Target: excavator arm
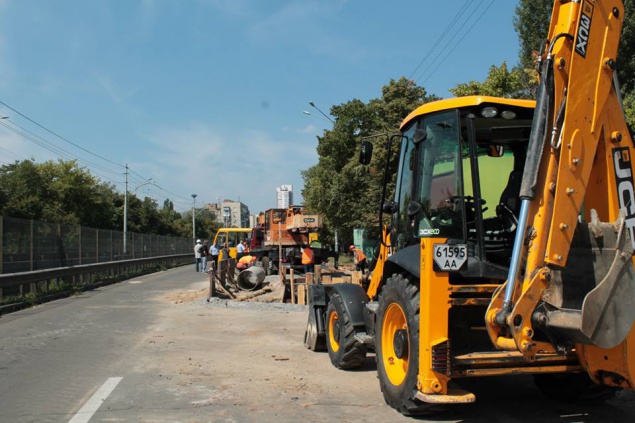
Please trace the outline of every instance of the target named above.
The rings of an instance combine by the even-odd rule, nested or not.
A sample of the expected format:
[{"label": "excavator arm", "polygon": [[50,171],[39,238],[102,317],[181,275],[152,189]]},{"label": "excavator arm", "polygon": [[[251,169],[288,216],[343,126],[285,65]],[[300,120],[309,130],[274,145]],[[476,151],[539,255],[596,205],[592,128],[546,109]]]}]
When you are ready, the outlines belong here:
[{"label": "excavator arm", "polygon": [[486,315],[486,325],[491,340],[499,349],[520,351],[528,361],[534,361],[536,354],[576,352],[582,365],[597,383],[634,388],[635,370],[635,335],[632,330],[635,319],[635,273],[633,269],[633,252],[635,245],[635,189],[633,183],[633,141],[624,117],[617,76],[617,53],[624,13],[622,0],[554,1],[548,38],[541,53],[541,78],[521,189],[521,208],[510,268],[506,284],[495,293]]}]

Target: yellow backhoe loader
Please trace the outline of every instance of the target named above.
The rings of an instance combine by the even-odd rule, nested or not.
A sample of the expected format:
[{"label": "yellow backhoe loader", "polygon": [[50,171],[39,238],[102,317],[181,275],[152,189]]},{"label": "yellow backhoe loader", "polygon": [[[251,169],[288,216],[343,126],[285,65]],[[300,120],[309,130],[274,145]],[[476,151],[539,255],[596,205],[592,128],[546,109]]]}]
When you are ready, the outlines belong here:
[{"label": "yellow backhoe loader", "polygon": [[[634,138],[625,122],[617,76],[617,51],[624,14],[622,0],[558,0],[554,3],[548,38],[539,51],[540,84],[536,102],[488,97],[454,98],[426,104],[413,111],[401,124],[401,133],[389,139],[399,141],[399,168],[396,177],[395,199],[383,199],[380,213],[392,217],[385,226],[374,270],[366,289],[349,283],[310,286],[310,311],[304,342],[312,350],[326,349],[334,366],[347,370],[364,364],[368,350],[375,352],[380,387],[388,404],[404,414],[414,414],[440,403],[470,403],[476,396],[458,387],[461,378],[522,374],[532,374],[538,387],[553,397],[571,400],[609,399],[618,388],[635,389],[635,277],[632,258],[635,245],[635,190],[633,179]],[[370,163],[372,142],[363,141],[359,161]]]}]

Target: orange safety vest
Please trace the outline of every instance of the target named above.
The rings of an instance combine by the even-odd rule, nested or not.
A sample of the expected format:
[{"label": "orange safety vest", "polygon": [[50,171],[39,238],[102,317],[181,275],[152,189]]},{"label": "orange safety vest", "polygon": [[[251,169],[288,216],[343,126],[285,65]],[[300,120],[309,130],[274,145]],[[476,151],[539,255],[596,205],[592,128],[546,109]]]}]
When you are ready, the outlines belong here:
[{"label": "orange safety vest", "polygon": [[358,249],[354,249],[353,252],[358,262],[360,262],[366,258],[365,254],[360,250]]},{"label": "orange safety vest", "polygon": [[302,263],[303,265],[308,264],[313,264],[314,260],[314,254],[312,249],[310,248],[304,248],[302,251]]}]

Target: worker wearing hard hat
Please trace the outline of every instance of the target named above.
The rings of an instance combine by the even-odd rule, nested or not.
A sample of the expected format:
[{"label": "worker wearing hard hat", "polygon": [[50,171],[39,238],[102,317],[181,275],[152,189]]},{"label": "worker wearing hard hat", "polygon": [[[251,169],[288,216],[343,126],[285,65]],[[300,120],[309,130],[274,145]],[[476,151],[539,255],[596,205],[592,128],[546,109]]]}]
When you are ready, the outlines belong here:
[{"label": "worker wearing hard hat", "polygon": [[354,256],[354,262],[356,266],[356,270],[360,270],[363,274],[365,272],[366,264],[366,257],[362,250],[358,249],[353,245],[351,245],[349,249]]}]

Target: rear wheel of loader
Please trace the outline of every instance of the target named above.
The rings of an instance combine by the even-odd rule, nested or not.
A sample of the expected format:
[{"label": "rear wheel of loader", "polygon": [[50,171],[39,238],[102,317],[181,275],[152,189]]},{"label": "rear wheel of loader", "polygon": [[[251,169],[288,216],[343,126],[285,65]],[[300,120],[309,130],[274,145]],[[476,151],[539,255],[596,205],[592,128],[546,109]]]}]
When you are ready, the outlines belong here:
[{"label": "rear wheel of loader", "polygon": [[431,406],[414,398],[417,390],[419,330],[420,296],[418,285],[415,280],[396,274],[389,278],[380,296],[376,323],[376,361],[381,390],[387,403],[403,414],[419,414]]},{"label": "rear wheel of loader", "polygon": [[598,404],[614,397],[617,390],[616,388],[595,384],[587,373],[567,373],[563,374],[538,374],[534,375],[534,384],[548,397],[563,401],[590,404]]},{"label": "rear wheel of loader", "polygon": [[333,294],[330,299],[326,317],[327,323],[327,349],[332,363],[335,367],[346,370],[355,369],[361,367],[365,362],[367,351],[366,346],[362,343],[355,339],[355,329],[351,323],[350,318],[344,306],[342,298],[339,294]]}]

